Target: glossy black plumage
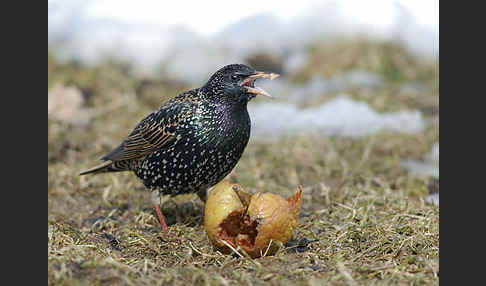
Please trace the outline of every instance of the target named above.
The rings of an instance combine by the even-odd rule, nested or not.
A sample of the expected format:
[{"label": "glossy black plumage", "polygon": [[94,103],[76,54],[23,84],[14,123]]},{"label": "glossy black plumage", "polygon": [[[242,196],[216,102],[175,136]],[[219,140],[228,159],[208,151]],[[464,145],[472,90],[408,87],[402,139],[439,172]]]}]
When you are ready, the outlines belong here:
[{"label": "glossy black plumage", "polygon": [[191,192],[201,192],[216,184],[229,174],[241,157],[250,137],[250,120],[247,109],[247,103],[259,93],[267,95],[263,90],[254,88],[254,81],[260,77],[268,77],[269,74],[258,72],[245,65],[234,64],[224,67],[215,73],[203,87],[185,92],[169,100],[156,111],[144,118],[118,147],[102,158],[104,163],[80,174],[125,171],[133,171],[143,182],[147,188],[157,189],[163,194],[173,195]]}]

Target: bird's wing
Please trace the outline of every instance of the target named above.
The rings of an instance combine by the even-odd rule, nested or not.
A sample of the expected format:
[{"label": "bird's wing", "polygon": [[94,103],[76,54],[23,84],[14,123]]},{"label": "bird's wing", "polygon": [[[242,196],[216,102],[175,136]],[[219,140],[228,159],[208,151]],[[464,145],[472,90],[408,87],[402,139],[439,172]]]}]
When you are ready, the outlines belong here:
[{"label": "bird's wing", "polygon": [[169,102],[157,111],[152,113],[142,120],[121,144],[115,149],[107,155],[100,159],[105,160],[110,160],[115,161],[135,159],[142,157],[160,149],[166,149],[173,145],[177,140],[176,128],[178,123],[187,111],[187,108],[183,108],[183,104],[174,104],[173,100]]}]

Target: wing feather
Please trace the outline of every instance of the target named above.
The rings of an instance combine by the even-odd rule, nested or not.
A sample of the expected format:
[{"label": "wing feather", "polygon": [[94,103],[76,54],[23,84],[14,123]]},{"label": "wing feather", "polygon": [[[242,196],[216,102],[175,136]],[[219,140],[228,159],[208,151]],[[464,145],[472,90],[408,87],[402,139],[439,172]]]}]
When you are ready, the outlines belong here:
[{"label": "wing feather", "polygon": [[110,160],[115,161],[135,159],[145,156],[157,150],[171,147],[177,140],[176,127],[181,117],[183,111],[181,106],[171,104],[165,106],[159,110],[152,113],[141,121],[122,143],[114,150],[102,158],[102,160]]}]

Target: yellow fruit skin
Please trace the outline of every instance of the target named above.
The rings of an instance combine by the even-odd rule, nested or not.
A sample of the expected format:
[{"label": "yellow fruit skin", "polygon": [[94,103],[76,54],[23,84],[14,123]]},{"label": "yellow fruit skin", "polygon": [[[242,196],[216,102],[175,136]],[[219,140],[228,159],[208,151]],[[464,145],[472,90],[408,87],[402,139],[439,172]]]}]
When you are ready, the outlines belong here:
[{"label": "yellow fruit skin", "polygon": [[[248,211],[251,220],[258,220],[259,224],[257,228],[258,232],[253,250],[249,250],[252,254],[249,253],[252,257],[260,255],[260,249],[265,253],[271,241],[276,242],[280,242],[284,244],[289,241],[293,234],[293,230],[297,224],[300,214],[301,204],[298,206],[292,205],[285,199],[279,195],[271,193],[257,193],[252,196]],[[269,255],[274,253],[277,249],[276,245],[271,245],[267,253]],[[293,209],[297,207],[298,211]]]},{"label": "yellow fruit skin", "polygon": [[218,237],[218,235],[221,230],[220,224],[228,215],[234,211],[244,209],[244,206],[237,194],[233,189],[233,185],[226,180],[224,180],[215,186],[209,193],[205,206],[205,213],[204,220],[205,228],[210,239],[220,247],[224,247],[225,246]]},{"label": "yellow fruit skin", "polygon": [[293,231],[297,224],[301,212],[302,202],[302,191],[301,189],[293,196],[288,199],[283,198],[279,195],[271,193],[261,193],[249,194],[245,193],[240,185],[236,184],[232,184],[227,181],[221,181],[209,194],[205,209],[205,227],[210,239],[219,249],[225,253],[230,253],[231,251],[222,241],[221,233],[222,229],[221,224],[232,213],[236,211],[248,216],[251,222],[257,222],[256,227],[257,233],[253,245],[243,244],[237,239],[234,240],[237,245],[233,245],[234,248],[240,247],[244,250],[253,258],[262,256],[263,254],[270,255],[274,253],[279,248],[275,242],[285,243],[292,237]]},{"label": "yellow fruit skin", "polygon": [[251,220],[259,219],[258,234],[255,243],[255,248],[261,248],[266,247],[271,240],[286,243],[291,238],[294,228],[297,223],[297,218],[293,217],[287,200],[277,195],[269,193],[260,193],[253,196],[248,210]]}]

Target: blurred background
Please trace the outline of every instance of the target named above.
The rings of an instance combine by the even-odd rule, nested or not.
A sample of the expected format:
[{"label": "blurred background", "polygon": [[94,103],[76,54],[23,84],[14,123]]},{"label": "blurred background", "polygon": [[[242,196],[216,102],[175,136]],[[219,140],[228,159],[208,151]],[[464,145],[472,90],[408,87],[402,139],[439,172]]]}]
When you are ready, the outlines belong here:
[{"label": "blurred background", "polygon": [[158,107],[165,100],[185,90],[202,86],[211,74],[221,67],[231,63],[245,63],[257,69],[281,73],[279,79],[257,83],[278,99],[256,99],[248,105],[253,127],[250,145],[300,136],[315,136],[316,140],[324,138],[376,141],[400,138],[392,157],[402,170],[411,176],[427,180],[439,177],[439,1],[388,1],[384,0],[298,1],[178,1],[48,0],[48,82],[49,168],[65,164],[80,170],[90,166],[100,157],[118,144],[144,116]]},{"label": "blurred background", "polygon": [[[439,278],[439,0],[297,1],[265,0],[222,1],[98,0],[51,0],[48,7],[48,285],[122,285],[259,284],[284,285],[404,284],[437,285]],[[201,87],[216,70],[230,63],[245,63],[257,69],[279,73],[280,78],[255,83],[276,97],[272,99],[256,97],[248,105],[252,127],[250,140],[230,179],[249,192],[273,192],[289,198],[302,185],[303,205],[294,242],[276,256],[258,260],[229,260],[211,247],[203,226],[204,205],[194,193],[169,198],[162,208],[173,237],[163,238],[151,195],[133,173],[125,172],[92,176],[78,176],[79,172],[100,163],[99,159],[118,146],[141,120],[168,99],[189,89]]]}]

